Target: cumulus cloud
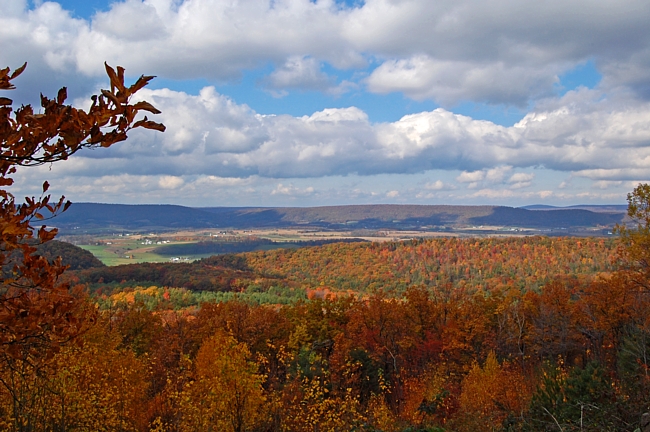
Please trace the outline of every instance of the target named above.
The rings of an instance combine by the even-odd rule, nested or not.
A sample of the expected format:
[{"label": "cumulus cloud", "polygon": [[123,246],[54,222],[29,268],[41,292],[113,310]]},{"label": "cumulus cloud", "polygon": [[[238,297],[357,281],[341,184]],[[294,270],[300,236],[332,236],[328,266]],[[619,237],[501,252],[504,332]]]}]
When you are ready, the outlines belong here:
[{"label": "cumulus cloud", "polygon": [[110,11],[97,13],[93,19],[93,30],[98,33],[117,40],[122,40],[126,42],[147,42],[158,39],[162,39],[168,36],[162,17],[158,13],[158,11],[152,2],[142,2],[138,0],[128,0],[123,3],[112,3]]},{"label": "cumulus cloud", "polygon": [[[489,169],[479,170],[471,172],[464,171],[455,179],[460,183],[468,183],[468,189],[474,189],[480,186],[492,185],[505,183],[504,180],[507,174],[513,170],[512,166],[505,165]],[[528,182],[528,186],[533,176],[532,174],[516,173],[511,176],[508,183],[513,184],[519,184],[515,187],[523,187],[523,183]]]},{"label": "cumulus cloud", "polygon": [[493,183],[497,183],[502,182],[507,173],[512,170],[512,166],[498,166],[500,167],[493,168],[486,171],[485,176],[486,181]]},{"label": "cumulus cloud", "polygon": [[596,180],[637,180],[650,178],[650,103],[642,102],[619,104],[615,98],[594,102],[595,95],[591,90],[567,95],[562,102],[533,111],[511,128],[476,120],[441,109],[406,116],[393,123],[372,123],[363,111],[354,107],[321,110],[309,116],[260,115],[207,87],[195,96],[169,90],[144,90],[141,95],[163,111],[157,118],[169,127],[164,134],[144,130],[134,131],[128,141],[107,149],[85,152],[66,161],[65,168],[70,175],[112,175],[118,172],[136,175],[197,175],[244,178],[253,175],[272,178],[308,178],[337,175],[411,174],[431,170],[460,170],[456,181],[474,188],[502,184],[517,188],[530,186],[533,174],[523,172],[526,168],[542,167]]},{"label": "cumulus cloud", "polygon": [[[579,3],[555,0],[533,3],[515,1],[483,2],[476,0],[409,1],[369,0],[352,8],[331,0],[292,0],[232,2],[221,0],[129,0],[112,2],[110,9],[87,20],[75,18],[57,3],[0,0],[0,65],[18,66],[27,60],[30,64],[12,98],[29,101],[25,93],[35,88],[49,95],[67,83],[73,98],[96,90],[104,61],[169,79],[204,79],[216,84],[239,78],[243,72],[258,68],[268,74],[257,83],[278,95],[300,89],[340,95],[352,88],[383,94],[399,91],[411,99],[436,101],[442,108],[411,114],[390,122],[373,122],[364,111],[353,106],[319,110],[307,116],[263,115],[207,86],[195,95],[165,89],[143,91],[140,96],[163,110],[158,119],[169,127],[165,134],[136,130],[128,141],[106,150],[83,152],[61,165],[60,178],[102,178],[105,192],[116,193],[130,183],[162,193],[189,193],[202,187],[252,189],[251,179],[280,179],[283,185],[274,196],[289,197],[281,191],[309,190],[295,179],[423,173],[438,170],[454,173],[424,186],[428,194],[459,189],[485,196],[498,192],[517,199],[539,181],[530,169],[568,173],[567,190],[583,183],[612,190],[650,179],[650,38],[647,28],[650,12],[644,0],[620,0],[614,9],[609,2],[591,2],[588,13]],[[449,108],[465,100],[525,107],[529,114],[511,128],[453,113]],[[580,88],[555,97],[561,74],[589,60],[603,77],[595,89]],[[385,197],[395,186],[386,185],[372,190],[349,188],[360,196]],[[338,78],[335,69],[344,69],[354,84]],[[397,190],[400,200],[408,196],[404,190]]]},{"label": "cumulus cloud", "polygon": [[508,182],[510,184],[510,188],[515,189],[525,188],[531,186],[533,180],[535,176],[533,173],[528,173],[521,172],[513,174],[509,179]]},{"label": "cumulus cloud", "polygon": [[[609,169],[587,169],[574,172],[575,176],[587,178],[593,180],[609,181],[616,180],[630,180],[628,181],[640,180],[647,181],[650,177],[650,168],[613,168]],[[630,165],[634,165],[631,160]]]},{"label": "cumulus cloud", "polygon": [[293,184],[285,185],[279,182],[275,189],[271,190],[271,195],[285,195],[293,197],[310,195],[314,193],[314,187],[307,187],[303,189],[294,186]]},{"label": "cumulus cloud", "polygon": [[366,81],[370,91],[380,93],[401,92],[416,100],[432,99],[446,106],[454,105],[464,100],[521,106],[525,106],[530,99],[551,94],[554,85],[558,83],[558,73],[567,66],[554,65],[543,67],[507,65],[499,61],[483,64],[464,61],[439,60],[426,56],[421,55],[403,59],[386,61],[373,71]]},{"label": "cumulus cloud", "polygon": [[464,183],[476,183],[483,180],[485,177],[485,172],[481,170],[477,171],[470,172],[464,171],[455,179],[459,182]]},{"label": "cumulus cloud", "polygon": [[158,182],[159,186],[164,189],[177,189],[183,185],[184,181],[181,177],[173,176],[161,176]]},{"label": "cumulus cloud", "polygon": [[608,181],[603,180],[595,182],[594,181],[593,187],[599,189],[603,190],[608,189],[611,187],[615,187],[620,186],[624,183],[621,181]]},{"label": "cumulus cloud", "polygon": [[[396,2],[385,0],[369,0],[352,8],[330,0],[292,0],[232,2],[224,0],[129,0],[112,2],[110,10],[97,13],[89,20],[76,19],[54,2],[44,2],[32,7],[27,0],[3,0],[0,4],[0,42],[3,48],[0,58],[3,64],[19,65],[25,60],[44,69],[88,81],[102,74],[102,62],[120,64],[133,71],[151,71],[166,78],[227,80],[239,77],[243,71],[271,64],[278,65],[265,82],[276,91],[302,86],[329,92],[343,90],[318,68],[322,61],[336,68],[366,71],[368,66],[378,63],[366,81],[370,91],[381,93],[398,91],[416,99],[432,99],[446,106],[463,100],[524,106],[530,101],[553,92],[559,75],[591,59],[603,75],[604,88],[626,87],[639,97],[649,98],[650,33],[646,31],[650,10],[644,0],[620,0],[615,7],[604,1],[590,2],[588,14],[581,3],[555,0],[528,4],[513,0],[486,2],[477,0]],[[51,83],[62,78],[42,72],[40,78]]]},{"label": "cumulus cloud", "polygon": [[434,191],[438,191],[449,190],[455,189],[454,185],[446,183],[440,180],[436,180],[435,182],[429,182],[425,184],[424,188],[428,190]]},{"label": "cumulus cloud", "polygon": [[320,63],[315,59],[311,57],[290,57],[282,66],[271,73],[263,83],[266,88],[272,91],[274,95],[279,97],[287,95],[287,89],[310,90],[316,90],[335,95],[339,95],[353,88],[355,85],[349,81],[345,81],[337,85],[335,77],[330,76],[322,71]]}]

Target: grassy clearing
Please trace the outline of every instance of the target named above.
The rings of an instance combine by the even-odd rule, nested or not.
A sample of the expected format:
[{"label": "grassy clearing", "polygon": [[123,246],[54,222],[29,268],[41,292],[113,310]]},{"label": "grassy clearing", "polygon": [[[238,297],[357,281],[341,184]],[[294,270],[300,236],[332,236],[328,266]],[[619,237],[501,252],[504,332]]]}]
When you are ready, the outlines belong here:
[{"label": "grassy clearing", "polygon": [[129,251],[129,255],[134,258],[126,258],[127,254],[104,245],[80,245],[80,247],[90,252],[106,265],[111,266],[126,264],[149,262],[168,262],[169,258],[146,251],[136,253]]}]

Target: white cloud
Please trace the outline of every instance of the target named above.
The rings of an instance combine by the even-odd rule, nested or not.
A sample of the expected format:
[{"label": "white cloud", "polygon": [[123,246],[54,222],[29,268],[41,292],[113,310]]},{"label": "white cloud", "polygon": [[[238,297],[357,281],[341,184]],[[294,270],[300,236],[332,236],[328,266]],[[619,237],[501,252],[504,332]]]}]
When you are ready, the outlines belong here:
[{"label": "white cloud", "polygon": [[162,17],[158,15],[158,10],[149,2],[142,2],[138,0],[128,0],[123,3],[112,3],[110,11],[106,12],[100,12],[95,15],[92,22],[94,32],[105,35],[106,37],[127,42],[149,42],[156,39],[162,39],[168,36]]},{"label": "white cloud", "polygon": [[307,187],[302,189],[294,186],[293,184],[285,185],[279,182],[275,189],[271,190],[271,195],[285,195],[294,197],[299,196],[305,196],[313,194],[315,191],[313,187]]},{"label": "white cloud", "polygon": [[521,172],[513,174],[509,179],[508,182],[510,184],[510,188],[515,189],[525,188],[531,186],[533,180],[535,176],[533,173],[528,173]]},{"label": "white cloud", "polygon": [[481,181],[485,178],[485,172],[481,170],[482,171],[476,171],[470,172],[464,171],[455,179],[459,182],[464,183],[475,183]]},{"label": "white cloud", "polygon": [[175,176],[161,176],[158,182],[159,186],[164,189],[177,189],[183,185],[184,181],[181,177]]},{"label": "white cloud", "polygon": [[264,116],[219,94],[212,87],[206,87],[196,96],[168,90],[144,90],[140,96],[150,101],[163,112],[156,120],[164,122],[168,129],[164,134],[143,130],[134,131],[128,141],[100,151],[83,152],[63,164],[69,175],[113,175],[120,173],[135,175],[196,175],[245,178],[253,175],[272,178],[309,178],[337,175],[409,174],[437,169],[462,171],[455,180],[474,188],[507,183],[513,187],[527,187],[534,177],[520,170],[539,166],[597,180],[641,180],[650,178],[650,103],[640,102],[621,104],[615,98],[593,103],[595,96],[591,90],[570,94],[553,106],[533,111],[514,127],[505,127],[455,114],[442,109],[405,116],[396,122],[372,124],[364,112],[354,107],[321,110],[309,116]]},{"label": "white cloud", "polygon": [[[622,168],[600,169],[587,169],[574,172],[575,176],[588,178],[594,180],[610,180],[650,181],[650,167],[648,168]],[[634,161],[630,161],[630,165],[634,165]]]},{"label": "white cloud", "polygon": [[475,0],[409,1],[369,0],[352,9],[332,0],[291,0],[232,2],[225,0],[130,0],[113,2],[109,11],[97,13],[90,21],[75,19],[55,2],[42,2],[29,9],[27,0],[3,0],[0,4],[1,64],[20,65],[25,59],[40,70],[41,88],[49,88],[62,79],[47,70],[72,77],[96,77],[102,75],[102,62],[124,65],[129,71],[145,71],[170,78],[226,80],[240,77],[242,72],[269,64],[280,65],[267,81],[276,91],[301,85],[326,91],[340,91],[318,67],[323,61],[337,68],[364,70],[376,60],[380,63],[367,80],[369,90],[381,93],[400,91],[415,99],[432,99],[448,106],[463,100],[526,106],[528,102],[553,92],[559,75],[591,59],[603,75],[603,88],[629,87],[638,97],[649,98],[650,34],[647,30],[650,12],[645,0],[621,0],[613,7],[609,1],[590,2],[588,13],[581,2],[556,0],[524,4],[516,0],[489,2]]},{"label": "white cloud", "polygon": [[347,81],[340,84],[336,84],[336,78],[328,75],[322,71],[320,63],[315,59],[311,57],[301,57],[295,56],[288,59],[282,66],[271,73],[264,82],[265,87],[270,90],[277,96],[285,96],[288,89],[311,90],[315,90],[336,95],[339,95],[349,90],[356,85]]},{"label": "white cloud", "polygon": [[481,170],[470,172],[464,171],[455,179],[461,183],[468,183],[468,189],[474,189],[483,184],[486,185],[491,185],[503,183],[505,176],[512,170],[512,166],[504,165],[502,166],[498,166],[494,168]]},{"label": "white cloud", "polygon": [[515,196],[515,193],[510,190],[506,189],[497,189],[487,188],[485,189],[481,189],[472,194],[472,197],[495,199],[511,198]]},{"label": "white cloud", "polygon": [[490,183],[498,183],[503,182],[504,177],[512,170],[512,166],[501,166],[487,170],[485,177],[486,181]]},{"label": "white cloud", "polygon": [[388,60],[374,70],[367,80],[369,90],[376,93],[402,92],[412,98],[418,100],[431,99],[448,106],[467,100],[497,104],[509,104],[523,106],[532,98],[551,94],[553,87],[558,81],[557,74],[567,66],[556,65],[539,68],[532,65],[528,67],[507,65],[502,62],[495,62],[484,64],[461,61],[437,60],[421,55],[406,59]]},{"label": "white cloud", "polygon": [[446,183],[440,180],[436,180],[435,182],[429,182],[425,184],[424,188],[428,190],[436,191],[451,190],[455,189],[454,185]]},{"label": "white cloud", "polygon": [[210,175],[206,176],[201,176],[192,184],[201,188],[205,187],[220,188],[224,188],[242,186],[248,185],[252,182],[252,178],[226,178]]},{"label": "white cloud", "polygon": [[610,181],[600,180],[602,181],[598,181],[593,184],[593,187],[596,188],[603,190],[609,189],[611,187],[621,186],[624,183],[621,181]]},{"label": "white cloud", "polygon": [[[341,94],[354,85],[334,77],[330,67],[349,68],[363,89],[378,93],[399,91],[414,99],[432,99],[448,107],[464,100],[527,107],[528,113],[517,125],[507,127],[457,114],[443,108],[407,115],[394,122],[373,123],[361,108],[321,108],[309,116],[262,115],[206,86],[197,96],[169,90],[143,91],[141,95],[164,111],[158,119],[168,126],[166,134],[135,130],[128,141],[110,149],[81,153],[51,171],[62,180],[75,178],[102,179],[102,183],[68,183],[79,190],[92,187],[117,195],[128,186],[167,193],[195,193],[201,185],[236,189],[259,188],[266,178],[279,179],[305,192],[310,186],[297,180],[337,176],[411,175],[439,170],[453,173],[425,186],[429,191],[453,190],[453,177],[473,193],[502,189],[514,199],[534,186],[550,188],[528,170],[533,169],[565,173],[566,194],[553,198],[576,197],[575,188],[586,187],[593,194],[606,187],[613,195],[634,182],[650,180],[650,57],[650,9],[644,0],[622,0],[615,5],[601,1],[591,2],[588,13],[578,2],[553,0],[527,4],[518,1],[482,2],[475,0],[410,1],[370,0],[352,9],[330,0],[292,0],[231,2],[224,0],[130,0],[113,2],[110,11],[97,13],[91,21],[76,19],[56,3],[0,0],[0,66],[17,67],[27,59],[29,66],[12,98],[31,102],[26,92],[36,89],[50,95],[67,83],[73,98],[96,89],[104,61],[125,66],[128,72],[156,74],[167,79],[198,78],[218,83],[240,77],[244,71],[272,66],[260,84],[279,94],[296,89]],[[596,89],[580,89],[552,97],[561,74],[590,59],[604,78]],[[392,185],[374,189],[349,188],[348,193],[385,198]],[[409,195],[400,189],[400,199]]]}]

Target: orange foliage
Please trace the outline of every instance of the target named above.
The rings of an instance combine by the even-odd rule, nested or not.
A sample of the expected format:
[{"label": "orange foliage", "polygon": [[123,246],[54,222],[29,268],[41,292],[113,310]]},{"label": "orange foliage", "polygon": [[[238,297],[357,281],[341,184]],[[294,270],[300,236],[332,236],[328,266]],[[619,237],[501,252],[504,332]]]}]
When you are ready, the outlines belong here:
[{"label": "orange foliage", "polygon": [[[31,224],[51,218],[71,205],[63,197],[56,202],[50,202],[48,182],[44,182],[40,198],[27,197],[24,204],[17,204],[14,196],[5,189],[13,184],[12,176],[18,166],[27,167],[62,161],[83,148],[107,147],[124,140],[132,129],[139,127],[164,131],[164,126],[144,118],[137,118],[140,111],[158,113],[157,109],[147,102],[129,103],[131,96],[145,86],[153,77],[142,77],[129,87],[124,85],[124,69],[120,67],[115,70],[106,64],[106,71],[110,80],[110,90],[102,90],[100,95],[94,96],[92,106],[86,111],[64,104],[68,94],[65,88],[60,89],[54,100],[41,95],[42,113],[35,113],[31,105],[24,105],[14,111],[11,98],[0,97],[0,248],[1,287],[0,295],[0,373],[22,370],[20,379],[2,380],[4,387],[13,397],[12,417],[17,428],[28,419],[31,403],[20,396],[29,376],[45,366],[65,343],[78,336],[83,330],[86,321],[91,318],[83,296],[75,295],[67,284],[59,281],[65,267],[59,259],[51,263],[46,258],[36,255],[36,245],[53,240],[57,229],[37,228]],[[12,81],[22,73],[26,64],[12,72],[7,68],[0,70],[0,90],[10,90],[14,88]]]}]

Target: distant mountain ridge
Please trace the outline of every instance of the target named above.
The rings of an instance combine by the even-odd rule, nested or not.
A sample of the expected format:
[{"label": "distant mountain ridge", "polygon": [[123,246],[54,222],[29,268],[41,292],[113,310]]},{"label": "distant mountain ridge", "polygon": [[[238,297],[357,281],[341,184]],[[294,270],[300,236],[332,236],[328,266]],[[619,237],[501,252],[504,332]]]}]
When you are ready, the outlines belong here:
[{"label": "distant mountain ridge", "polygon": [[529,205],[520,207],[520,208],[528,210],[560,210],[579,209],[602,213],[602,212],[619,213],[627,213],[627,205],[577,205],[562,207],[553,206],[549,205]]},{"label": "distant mountain ridge", "polygon": [[323,228],[378,229],[416,229],[428,227],[464,227],[480,225],[548,229],[558,228],[565,229],[577,227],[609,227],[624,220],[625,211],[593,211],[581,208],[528,209],[499,206],[402,205],[363,205],[308,207],[280,207],[274,208],[252,207],[217,207],[195,208],[173,205],[140,205],[75,203],[64,213],[51,220],[49,224],[66,230],[104,228],[137,230],[178,229],[187,228],[236,229],[300,226],[310,226]]}]

